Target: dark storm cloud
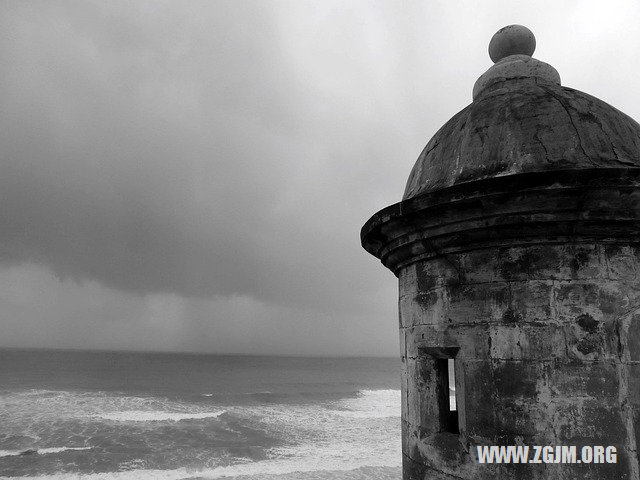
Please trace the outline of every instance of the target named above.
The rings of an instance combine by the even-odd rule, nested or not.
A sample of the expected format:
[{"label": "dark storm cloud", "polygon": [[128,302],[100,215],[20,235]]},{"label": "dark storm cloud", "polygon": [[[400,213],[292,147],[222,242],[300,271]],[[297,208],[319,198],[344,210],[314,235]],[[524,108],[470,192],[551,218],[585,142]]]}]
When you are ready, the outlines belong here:
[{"label": "dark storm cloud", "polygon": [[[360,113],[345,110],[336,118],[337,103],[368,106],[374,99],[344,98],[353,85],[339,85],[345,72],[317,77],[288,53],[286,43],[276,9],[262,2],[166,2],[107,3],[106,2],[13,2],[3,3],[1,59],[4,70],[1,81],[0,241],[5,265],[29,261],[48,266],[61,278],[94,279],[109,287],[136,293],[170,292],[188,296],[244,294],[282,303],[322,304],[329,295],[336,307],[352,305],[365,288],[349,257],[358,250],[358,229],[363,220],[360,190],[367,187],[367,171],[353,165],[385,153],[384,141],[363,141]],[[344,63],[356,52],[341,51],[327,39],[321,40],[343,57],[335,60]],[[353,291],[345,296],[342,291],[349,282]],[[369,120],[368,129],[380,128]]]},{"label": "dark storm cloud", "polygon": [[[632,43],[616,40],[599,48],[594,33],[630,32],[639,8],[629,1],[619,10],[591,2],[572,3],[561,8],[555,3],[522,5],[511,2],[397,2],[211,1],[8,1],[0,3],[0,258],[4,265],[31,263],[51,269],[61,279],[92,280],[127,294],[163,294],[206,299],[237,296],[254,299],[276,319],[282,311],[272,307],[291,307],[287,318],[303,325],[340,316],[344,311],[373,313],[385,301],[392,311],[396,292],[393,276],[358,246],[359,228],[373,212],[399,200],[411,166],[425,143],[446,120],[470,102],[473,82],[489,67],[486,44],[495,30],[513,21],[529,25],[538,36],[539,58],[554,65],[568,84],[600,96],[636,117],[620,82],[631,84],[637,69],[625,67],[625,75],[609,76],[617,54],[633,52]],[[174,324],[187,326],[190,317],[206,320],[210,306],[176,319]],[[329,317],[304,317],[308,307],[322,309]],[[598,74],[612,87],[609,98],[597,83]],[[355,326],[347,333],[354,339],[359,333]]]}]

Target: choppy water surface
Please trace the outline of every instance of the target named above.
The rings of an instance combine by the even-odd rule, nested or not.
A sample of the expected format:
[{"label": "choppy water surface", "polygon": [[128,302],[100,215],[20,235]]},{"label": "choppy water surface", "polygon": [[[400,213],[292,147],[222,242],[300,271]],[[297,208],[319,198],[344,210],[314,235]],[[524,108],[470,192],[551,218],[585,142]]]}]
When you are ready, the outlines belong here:
[{"label": "choppy water surface", "polygon": [[220,478],[241,480],[264,479],[396,479],[401,477],[399,363],[396,359],[337,359],[266,357],[228,357],[191,355],[21,351],[0,351],[0,476],[12,478],[73,479],[153,479]]}]

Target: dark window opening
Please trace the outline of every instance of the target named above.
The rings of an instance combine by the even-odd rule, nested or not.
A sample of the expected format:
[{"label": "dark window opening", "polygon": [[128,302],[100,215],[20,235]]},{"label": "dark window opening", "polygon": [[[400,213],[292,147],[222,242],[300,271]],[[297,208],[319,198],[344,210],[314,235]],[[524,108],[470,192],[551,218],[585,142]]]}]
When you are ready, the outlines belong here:
[{"label": "dark window opening", "polygon": [[461,370],[462,364],[456,361],[456,357],[459,351],[459,347],[433,347],[425,346],[420,348],[422,358],[421,365],[424,384],[424,392],[430,399],[429,404],[424,411],[425,417],[423,421],[439,432],[460,434],[460,418],[464,418],[464,407],[460,402],[463,389],[458,393],[457,386],[463,379],[456,379],[456,367]]},{"label": "dark window opening", "polygon": [[437,387],[436,388],[436,393],[438,401],[438,405],[441,431],[459,434],[459,428],[458,415],[455,388],[455,360],[452,358],[438,358],[435,362]]}]

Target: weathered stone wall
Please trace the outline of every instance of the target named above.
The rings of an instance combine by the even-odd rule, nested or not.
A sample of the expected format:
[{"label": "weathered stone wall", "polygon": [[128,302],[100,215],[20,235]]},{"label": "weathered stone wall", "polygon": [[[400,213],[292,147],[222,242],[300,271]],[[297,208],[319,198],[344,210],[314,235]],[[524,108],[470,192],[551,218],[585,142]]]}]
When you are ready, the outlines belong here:
[{"label": "weathered stone wall", "polygon": [[[475,479],[639,479],[637,446],[640,442],[640,246],[584,244],[494,248],[455,254],[411,264],[400,271],[400,333],[403,368],[402,389],[402,411],[404,480]],[[617,464],[552,465],[540,464],[478,465],[475,445],[615,445],[619,451]],[[456,364],[459,434],[441,431],[428,350],[436,347],[457,349]]]}]

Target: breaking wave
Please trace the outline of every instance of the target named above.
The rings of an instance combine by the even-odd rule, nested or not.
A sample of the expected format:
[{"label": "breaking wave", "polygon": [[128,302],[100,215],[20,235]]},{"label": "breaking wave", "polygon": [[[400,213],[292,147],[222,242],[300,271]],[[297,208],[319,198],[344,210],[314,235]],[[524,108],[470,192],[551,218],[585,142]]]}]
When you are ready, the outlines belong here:
[{"label": "breaking wave", "polygon": [[[47,425],[57,422],[61,428],[77,429],[76,435],[86,435],[84,445],[94,445],[95,451],[85,454],[91,456],[108,454],[113,442],[126,447],[132,441],[157,446],[160,441],[163,449],[176,455],[176,462],[160,466],[160,455],[152,461],[142,453],[115,464],[112,471],[97,473],[91,470],[68,472],[41,472],[39,476],[8,477],[37,480],[127,480],[142,479],[176,480],[181,479],[296,480],[356,480],[373,478],[384,480],[399,477],[401,464],[400,425],[400,390],[360,390],[345,398],[333,399],[325,397],[314,402],[286,403],[238,400],[235,404],[225,404],[203,399],[198,401],[174,400],[162,397],[140,397],[116,393],[92,392],[32,391],[5,395],[3,399],[11,412],[25,417],[12,416],[13,421],[28,425],[35,420],[43,429],[24,433],[26,439],[19,444],[4,447],[17,450],[0,450],[0,456],[17,456],[41,442],[53,443]],[[205,432],[209,441],[226,445],[226,437],[241,445],[264,445],[256,456],[250,446],[227,454],[208,449],[199,442]],[[67,450],[91,450],[86,447],[54,447],[37,449],[37,455],[56,454],[64,455]],[[217,418],[221,420],[206,424],[196,422]],[[263,436],[276,442],[271,444],[264,443]],[[195,459],[193,463],[184,462],[188,455]],[[255,440],[242,435],[259,435]],[[46,438],[36,441],[36,437],[47,434]],[[104,432],[99,439],[95,431]],[[194,454],[195,449],[202,449],[202,453]],[[14,432],[20,434],[17,423]]]},{"label": "breaking wave", "polygon": [[89,450],[93,447],[50,447],[48,448],[35,448],[31,449],[11,450],[0,450],[0,457],[16,456],[27,455],[33,455],[38,454],[38,455],[59,453],[66,451]]},{"label": "breaking wave", "polygon": [[134,410],[130,411],[126,411],[93,415],[99,419],[123,422],[142,422],[165,421],[175,421],[210,418],[216,418],[225,413],[226,410],[212,412],[196,413],[180,413],[161,411],[141,411]]},{"label": "breaking wave", "polygon": [[355,398],[341,400],[336,406],[340,408],[333,411],[340,416],[365,419],[364,418],[378,419],[387,418],[400,417],[400,403],[401,399],[399,390],[360,390]]}]

